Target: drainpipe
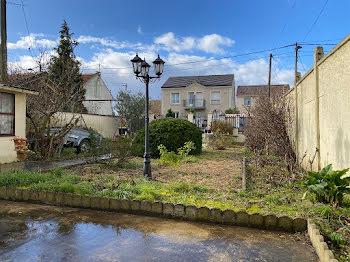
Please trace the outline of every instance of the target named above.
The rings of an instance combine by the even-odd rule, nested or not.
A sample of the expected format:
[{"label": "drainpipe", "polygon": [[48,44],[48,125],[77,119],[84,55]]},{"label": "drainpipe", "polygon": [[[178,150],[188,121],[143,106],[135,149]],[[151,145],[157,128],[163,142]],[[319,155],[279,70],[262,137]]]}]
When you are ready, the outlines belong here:
[{"label": "drainpipe", "polygon": [[315,85],[315,97],[316,95],[315,104],[315,108],[316,130],[317,152],[317,170],[321,170],[321,158],[320,137],[320,127],[319,106],[319,77],[318,62],[324,55],[323,47],[319,46],[314,49],[314,65]]}]

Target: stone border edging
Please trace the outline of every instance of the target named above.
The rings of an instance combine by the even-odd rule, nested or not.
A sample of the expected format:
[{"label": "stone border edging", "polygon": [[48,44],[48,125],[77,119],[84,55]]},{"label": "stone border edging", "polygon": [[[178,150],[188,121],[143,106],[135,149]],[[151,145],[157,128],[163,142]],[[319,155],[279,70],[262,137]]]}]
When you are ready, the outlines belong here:
[{"label": "stone border edging", "polygon": [[26,202],[59,206],[75,207],[88,209],[117,212],[136,214],[161,217],[161,216],[170,218],[213,223],[231,225],[250,227],[269,230],[275,230],[289,232],[302,232],[307,230],[307,220],[304,218],[293,218],[286,216],[277,216],[272,214],[266,215],[262,215],[258,213],[249,214],[245,211],[241,210],[237,212],[229,209],[223,211],[217,208],[197,207],[192,205],[186,206],[182,204],[163,203],[158,201],[152,202],[145,200],[116,199],[104,197],[47,191],[40,191],[29,189],[21,189],[6,187],[0,187],[0,199],[6,200]]},{"label": "stone border edging", "polygon": [[320,233],[319,229],[317,229],[317,226],[308,219],[307,223],[308,233],[312,244],[315,249],[318,256],[321,262],[338,262],[338,260],[334,258],[334,254],[331,250],[330,251],[326,242],[324,242],[324,238]]}]

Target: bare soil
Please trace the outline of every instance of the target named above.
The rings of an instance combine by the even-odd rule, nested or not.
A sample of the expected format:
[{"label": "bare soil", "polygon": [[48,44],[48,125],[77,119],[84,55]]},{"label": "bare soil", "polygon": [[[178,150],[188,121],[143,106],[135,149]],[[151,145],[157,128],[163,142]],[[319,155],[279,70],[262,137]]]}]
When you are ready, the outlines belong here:
[{"label": "bare soil", "polygon": [[[152,175],[155,180],[167,184],[177,182],[184,182],[207,187],[219,191],[235,190],[241,188],[241,176],[242,172],[241,165],[241,158],[244,148],[237,145],[237,147],[221,150],[205,149],[201,155],[196,157],[196,162],[192,163],[182,163],[178,166],[174,167],[170,166],[162,166],[158,159],[152,159]],[[88,176],[93,179],[101,174],[106,175],[114,175],[117,179],[138,178],[142,176],[143,158],[133,158],[122,168],[118,168],[110,164],[98,164],[86,165],[69,168],[69,171],[77,175]],[[92,167],[92,172],[87,173],[85,167]]]}]

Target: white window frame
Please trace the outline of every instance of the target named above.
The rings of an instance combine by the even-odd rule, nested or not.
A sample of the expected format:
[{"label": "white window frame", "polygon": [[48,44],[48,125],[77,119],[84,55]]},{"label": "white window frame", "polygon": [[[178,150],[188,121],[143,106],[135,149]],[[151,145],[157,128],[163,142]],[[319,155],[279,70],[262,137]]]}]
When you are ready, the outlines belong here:
[{"label": "white window frame", "polygon": [[[180,93],[178,92],[174,93],[171,93],[170,100],[171,100],[171,104],[180,104]],[[174,103],[172,98],[173,96],[173,94],[178,94],[178,102],[176,103]]]},{"label": "white window frame", "polygon": [[179,112],[174,112],[174,118],[179,118]]},{"label": "white window frame", "polygon": [[[246,106],[251,106],[251,101],[252,103],[251,99],[252,101],[251,97],[244,97],[243,105]],[[249,104],[246,104],[246,100],[248,100],[249,98]]]},{"label": "white window frame", "polygon": [[[215,90],[213,91],[211,91],[210,103],[212,104],[219,105],[221,104],[221,91]],[[213,100],[213,93],[219,93],[219,100]],[[213,101],[217,101],[219,102],[214,102],[213,104]]]}]

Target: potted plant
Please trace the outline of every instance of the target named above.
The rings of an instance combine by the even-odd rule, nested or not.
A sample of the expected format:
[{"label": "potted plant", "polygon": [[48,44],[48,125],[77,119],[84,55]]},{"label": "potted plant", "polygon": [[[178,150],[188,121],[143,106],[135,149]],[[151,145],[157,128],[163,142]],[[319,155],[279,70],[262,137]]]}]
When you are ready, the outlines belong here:
[{"label": "potted plant", "polygon": [[17,156],[18,160],[22,161],[26,159],[28,154],[31,151],[28,148],[26,138],[24,138],[14,137],[15,151],[17,152]]}]

